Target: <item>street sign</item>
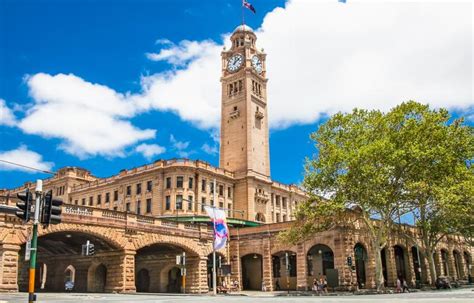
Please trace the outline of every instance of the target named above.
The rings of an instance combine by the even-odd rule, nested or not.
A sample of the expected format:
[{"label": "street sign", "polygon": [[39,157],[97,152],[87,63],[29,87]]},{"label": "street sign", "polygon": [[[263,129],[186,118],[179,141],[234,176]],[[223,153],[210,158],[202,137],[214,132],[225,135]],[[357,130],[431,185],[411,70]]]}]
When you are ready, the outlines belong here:
[{"label": "street sign", "polygon": [[25,257],[25,261],[29,261],[30,260],[31,244],[31,240],[28,240],[27,244],[26,242]]}]

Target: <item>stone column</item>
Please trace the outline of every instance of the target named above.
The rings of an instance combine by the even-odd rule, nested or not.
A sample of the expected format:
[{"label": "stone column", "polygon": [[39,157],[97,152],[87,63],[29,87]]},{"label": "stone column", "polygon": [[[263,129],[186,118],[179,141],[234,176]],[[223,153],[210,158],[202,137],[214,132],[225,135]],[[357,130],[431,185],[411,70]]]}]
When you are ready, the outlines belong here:
[{"label": "stone column", "polygon": [[229,258],[231,266],[231,281],[238,281],[240,290],[244,289],[243,288],[242,276],[241,271],[241,265],[240,246],[240,242],[238,238],[230,241],[230,254]]},{"label": "stone column", "polygon": [[416,285],[416,276],[414,262],[412,252],[408,244],[404,251],[406,254],[406,259],[405,263],[406,269],[406,275],[407,283],[413,287],[417,286]]},{"label": "stone column", "polygon": [[107,292],[113,292],[128,293],[136,291],[135,282],[135,257],[136,251],[132,250],[125,250],[114,256],[109,256],[107,261],[107,278],[105,290]]},{"label": "stone column", "polygon": [[307,257],[306,251],[304,243],[302,243],[297,245],[297,290],[308,290],[307,280],[308,276]]},{"label": "stone column", "polygon": [[272,264],[272,260],[270,244],[270,240],[267,236],[263,241],[262,269],[263,270],[262,274],[263,284],[265,285],[266,291],[273,291],[273,285]]},{"label": "stone column", "polygon": [[387,244],[386,249],[385,247],[386,253],[386,257],[387,277],[387,282],[389,286],[396,286],[397,276],[397,272],[395,258],[395,254],[393,245]]},{"label": "stone column", "polygon": [[1,244],[0,247],[0,292],[18,292],[18,285],[17,281],[18,273],[18,268],[19,254],[20,246],[15,244]]},{"label": "stone column", "polygon": [[436,251],[434,257],[435,267],[437,275],[438,276],[440,276],[444,274],[443,266],[444,266],[442,261],[441,252],[442,251],[438,251],[440,250]]},{"label": "stone column", "polygon": [[460,278],[457,274],[455,261],[454,260],[453,250],[451,249],[449,249],[447,254],[448,258],[447,262],[448,264],[448,275],[456,280]]},{"label": "stone column", "polygon": [[189,293],[208,293],[210,290],[208,285],[207,272],[207,260],[208,262],[207,256],[201,256],[195,259],[194,259],[188,263],[187,267],[187,271],[186,292]]}]

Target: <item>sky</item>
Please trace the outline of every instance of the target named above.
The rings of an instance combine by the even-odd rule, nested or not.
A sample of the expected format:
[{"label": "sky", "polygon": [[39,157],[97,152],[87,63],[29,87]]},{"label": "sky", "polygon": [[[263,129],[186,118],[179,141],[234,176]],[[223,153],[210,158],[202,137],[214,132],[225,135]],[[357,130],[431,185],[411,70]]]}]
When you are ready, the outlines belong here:
[{"label": "sky", "polygon": [[[118,173],[122,168],[131,168],[161,159],[180,158],[201,159],[218,166],[220,110],[220,54],[234,28],[242,22],[241,0],[63,0],[0,0],[0,159],[53,171],[65,166],[81,166],[100,178]],[[354,107],[387,110],[403,101],[414,100],[450,110],[454,117],[464,116],[471,125],[474,120],[473,76],[473,5],[471,1],[389,1],[347,0],[346,4],[333,0],[252,0],[257,13],[245,11],[245,22],[257,32],[257,45],[267,52],[268,102],[270,130],[271,176],[282,183],[302,182],[304,159],[317,151],[308,136],[332,114],[351,111]],[[47,175],[0,163],[0,188],[11,188]]]}]

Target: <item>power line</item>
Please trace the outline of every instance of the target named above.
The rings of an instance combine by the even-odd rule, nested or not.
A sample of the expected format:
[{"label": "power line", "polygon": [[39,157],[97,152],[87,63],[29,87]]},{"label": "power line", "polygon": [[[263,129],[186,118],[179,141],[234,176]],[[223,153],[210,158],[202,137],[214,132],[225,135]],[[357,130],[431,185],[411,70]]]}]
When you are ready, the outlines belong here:
[{"label": "power line", "polygon": [[55,175],[55,173],[50,171],[44,170],[43,170],[36,168],[21,164],[13,162],[11,162],[6,160],[0,159],[0,162],[3,162],[8,164],[17,166],[25,168],[36,171],[53,175]]}]

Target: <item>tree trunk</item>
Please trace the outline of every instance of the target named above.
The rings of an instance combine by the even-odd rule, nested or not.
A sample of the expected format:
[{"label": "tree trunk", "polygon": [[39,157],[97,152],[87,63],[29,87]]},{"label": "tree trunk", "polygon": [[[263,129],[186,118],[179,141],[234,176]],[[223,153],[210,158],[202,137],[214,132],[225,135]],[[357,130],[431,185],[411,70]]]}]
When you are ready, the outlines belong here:
[{"label": "tree trunk", "polygon": [[428,253],[428,260],[430,272],[431,281],[431,285],[434,285],[437,278],[437,275],[435,267],[435,263],[434,259],[433,252],[431,249],[427,249]]},{"label": "tree trunk", "polygon": [[378,291],[380,291],[384,289],[384,280],[382,262],[381,253],[382,249],[381,249],[379,244],[378,243],[374,243],[373,247],[374,247],[375,267],[375,279],[377,290]]}]

